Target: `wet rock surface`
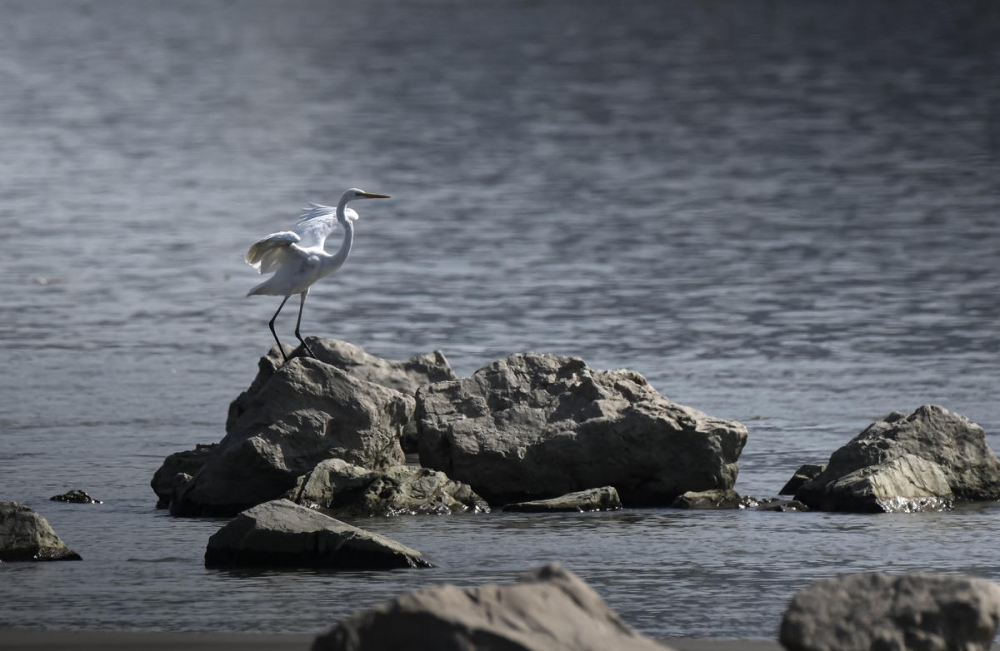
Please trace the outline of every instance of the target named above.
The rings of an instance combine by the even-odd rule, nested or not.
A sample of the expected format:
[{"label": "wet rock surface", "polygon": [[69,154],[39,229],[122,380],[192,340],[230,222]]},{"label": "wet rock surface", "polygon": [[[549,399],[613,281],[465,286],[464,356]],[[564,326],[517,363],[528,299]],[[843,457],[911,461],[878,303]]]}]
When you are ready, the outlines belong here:
[{"label": "wet rock surface", "polygon": [[714,490],[697,492],[689,491],[677,497],[671,504],[671,508],[688,509],[736,509],[741,507],[743,498],[734,490],[728,490]]},{"label": "wet rock surface", "polygon": [[872,424],[847,444],[833,453],[825,470],[796,489],[795,498],[814,509],[834,511],[871,512],[939,510],[950,508],[952,500],[1000,500],[1000,464],[987,446],[982,428],[964,417],[934,405],[925,405],[908,415],[895,412]]},{"label": "wet rock surface", "polygon": [[25,505],[15,502],[0,502],[0,562],[25,561],[82,560],[79,555],[66,547],[45,518]]},{"label": "wet rock surface", "polygon": [[816,582],[797,593],[792,600],[781,622],[779,641],[788,651],[867,651],[871,649],[905,649],[913,651],[944,651],[955,649],[970,651],[987,651],[1000,623],[1000,586],[987,580],[951,575],[918,573],[902,575],[868,573],[841,576]]},{"label": "wet rock surface", "polygon": [[408,466],[395,466],[381,470],[370,470],[337,459],[320,462],[310,473],[299,478],[296,488],[289,492],[289,499],[303,505],[321,509],[325,513],[337,517],[381,516],[434,514],[475,513],[489,512],[489,505],[466,484],[449,479],[444,473],[423,468]]},{"label": "wet rock surface", "polygon": [[421,553],[385,537],[368,532],[289,501],[282,499],[258,505],[240,514],[210,537],[205,556],[205,566],[213,568],[266,567],[346,569],[382,569],[432,567]]},{"label": "wet rock surface", "polygon": [[219,444],[197,444],[195,449],[178,452],[167,456],[160,468],[155,472],[150,484],[158,499],[156,508],[161,509],[169,508],[171,503],[180,491],[201,468],[217,448]]},{"label": "wet rock surface", "polygon": [[504,586],[491,584],[465,589],[450,585],[442,585],[409,593],[348,618],[314,641],[312,651],[387,651],[397,649],[416,651],[665,651],[669,648],[632,630],[590,587],[575,575],[554,564],[527,574],[518,584]]},{"label": "wet rock surface", "polygon": [[628,370],[608,371],[591,370],[580,358],[530,353],[514,355],[481,368],[470,378],[433,384],[416,392],[420,463],[469,484],[492,505],[548,498],[587,489],[614,485],[626,507],[668,505],[683,492],[733,488],[738,470],[737,461],[748,436],[741,423],[716,418],[672,402],[657,393],[640,374]]}]

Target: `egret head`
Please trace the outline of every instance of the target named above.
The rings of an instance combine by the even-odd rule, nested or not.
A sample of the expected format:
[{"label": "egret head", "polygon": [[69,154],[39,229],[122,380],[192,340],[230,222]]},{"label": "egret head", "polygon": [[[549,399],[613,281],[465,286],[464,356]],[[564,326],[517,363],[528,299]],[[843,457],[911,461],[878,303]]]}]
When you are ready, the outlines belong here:
[{"label": "egret head", "polygon": [[365,199],[385,199],[390,198],[389,195],[369,193],[357,188],[351,188],[344,193],[348,196],[348,200]]}]

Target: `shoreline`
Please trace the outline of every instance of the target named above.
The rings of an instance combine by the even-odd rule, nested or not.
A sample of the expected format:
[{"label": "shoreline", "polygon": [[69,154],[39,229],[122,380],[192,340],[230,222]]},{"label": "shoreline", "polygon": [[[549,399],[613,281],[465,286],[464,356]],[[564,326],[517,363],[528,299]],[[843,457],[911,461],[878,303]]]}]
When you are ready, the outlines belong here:
[{"label": "shoreline", "polygon": [[[115,651],[138,649],[145,651],[166,651],[176,649],[186,651],[234,651],[240,649],[253,649],[281,651],[308,651],[316,634],[276,634],[197,632],[89,631],[50,630],[0,626],[0,649],[7,651],[78,651],[104,649]],[[677,651],[782,651],[777,641],[761,640],[725,640],[676,638],[658,641]]]}]

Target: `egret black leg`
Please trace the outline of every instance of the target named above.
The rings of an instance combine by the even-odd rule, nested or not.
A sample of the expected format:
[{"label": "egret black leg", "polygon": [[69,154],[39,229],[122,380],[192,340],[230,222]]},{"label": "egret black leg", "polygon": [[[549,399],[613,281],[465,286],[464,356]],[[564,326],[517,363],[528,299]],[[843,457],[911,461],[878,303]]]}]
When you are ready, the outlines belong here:
[{"label": "egret black leg", "polygon": [[286,363],[288,359],[284,352],[282,345],[275,331],[274,324],[278,315],[290,296],[290,295],[284,298],[271,320],[269,322],[269,327],[283,357]]},{"label": "egret black leg", "polygon": [[300,327],[303,309],[305,300],[308,293],[308,290],[300,294],[300,307],[295,332],[295,336],[298,338],[302,345],[311,357],[315,358],[314,354],[309,347],[300,334]]}]

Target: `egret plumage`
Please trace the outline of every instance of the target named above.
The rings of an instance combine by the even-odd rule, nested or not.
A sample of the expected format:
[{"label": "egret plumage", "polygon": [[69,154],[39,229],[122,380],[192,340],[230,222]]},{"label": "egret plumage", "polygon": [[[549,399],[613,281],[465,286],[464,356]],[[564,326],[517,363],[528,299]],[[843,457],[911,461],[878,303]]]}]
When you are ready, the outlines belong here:
[{"label": "egret plumage", "polygon": [[[388,195],[369,193],[353,187],[344,192],[336,208],[313,203],[304,211],[295,227],[291,230],[272,233],[251,246],[244,260],[263,274],[274,273],[271,277],[252,288],[246,296],[265,295],[285,296],[269,323],[269,327],[286,363],[287,359],[274,327],[275,320],[289,298],[295,294],[300,294],[300,306],[294,334],[309,354],[315,356],[300,334],[303,306],[310,287],[316,282],[341,268],[350,254],[354,236],[354,223],[360,217],[356,211],[346,207],[351,200],[389,198]],[[326,240],[339,223],[345,232],[339,250],[332,254],[325,250]]]}]

